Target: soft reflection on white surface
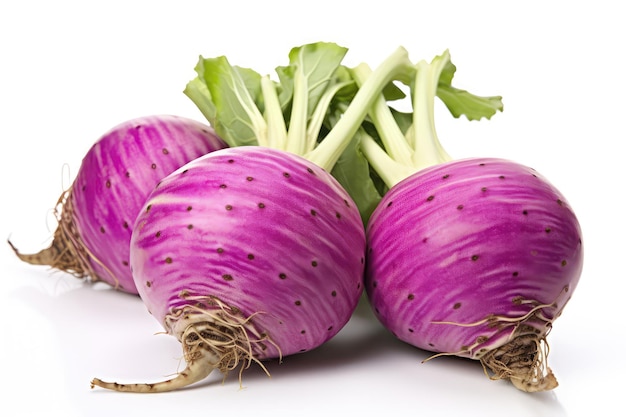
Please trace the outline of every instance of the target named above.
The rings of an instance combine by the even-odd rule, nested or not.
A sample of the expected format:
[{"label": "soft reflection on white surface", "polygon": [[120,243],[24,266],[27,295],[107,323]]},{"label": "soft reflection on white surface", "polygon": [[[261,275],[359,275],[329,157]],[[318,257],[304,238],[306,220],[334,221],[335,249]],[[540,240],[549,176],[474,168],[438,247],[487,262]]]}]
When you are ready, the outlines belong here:
[{"label": "soft reflection on white surface", "polygon": [[[4,343],[5,366],[14,377],[10,402],[28,412],[42,412],[51,407],[70,415],[111,416],[130,408],[142,408],[154,416],[190,413],[203,408],[215,413],[236,410],[240,413],[253,412],[257,415],[302,415],[340,412],[369,415],[427,410],[429,415],[448,415],[465,409],[466,415],[501,416],[504,409],[507,416],[568,416],[559,399],[559,391],[529,395],[515,390],[508,382],[487,380],[478,362],[447,356],[422,364],[430,354],[396,340],[376,322],[367,305],[362,303],[349,324],[336,338],[314,351],[284,358],[283,362],[271,361],[266,364],[271,374],[269,379],[259,366],[253,366],[244,372],[242,390],[235,372],[223,380],[220,374],[212,374],[208,379],[181,391],[162,394],[128,394],[88,388],[92,377],[128,382],[161,380],[182,366],[180,345],[169,335],[154,335],[162,330],[137,297],[113,291],[104,286],[88,285],[63,274],[49,275],[47,271],[33,271],[18,265],[11,276],[14,283],[21,275],[22,283],[14,285],[8,295],[12,309],[28,326],[22,326],[13,321],[7,329],[15,343]],[[16,372],[24,367],[26,357],[29,372]],[[29,399],[36,391],[39,401]]]}]

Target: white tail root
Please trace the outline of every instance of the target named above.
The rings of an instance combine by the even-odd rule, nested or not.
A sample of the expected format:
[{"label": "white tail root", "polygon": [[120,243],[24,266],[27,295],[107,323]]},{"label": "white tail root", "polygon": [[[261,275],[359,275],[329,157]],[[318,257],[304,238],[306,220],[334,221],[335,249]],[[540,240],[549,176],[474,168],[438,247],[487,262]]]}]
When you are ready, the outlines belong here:
[{"label": "white tail root", "polygon": [[[185,292],[180,296],[191,303],[166,317],[166,328],[180,340],[183,346],[184,358],[187,363],[186,368],[171,379],[155,383],[140,383],[122,384],[115,382],[105,382],[95,377],[91,382],[91,387],[99,386],[103,388],[122,392],[153,393],[171,391],[185,387],[202,380],[216,369],[226,376],[229,371],[239,368],[239,380],[241,386],[242,372],[254,362],[260,365],[269,377],[267,370],[253,352],[253,344],[263,350],[268,342],[280,350],[267,335],[258,334],[251,321],[253,315],[246,318],[235,308],[226,305],[215,297],[193,297]],[[181,335],[177,329],[183,329]],[[258,338],[251,339],[250,334]]]}]

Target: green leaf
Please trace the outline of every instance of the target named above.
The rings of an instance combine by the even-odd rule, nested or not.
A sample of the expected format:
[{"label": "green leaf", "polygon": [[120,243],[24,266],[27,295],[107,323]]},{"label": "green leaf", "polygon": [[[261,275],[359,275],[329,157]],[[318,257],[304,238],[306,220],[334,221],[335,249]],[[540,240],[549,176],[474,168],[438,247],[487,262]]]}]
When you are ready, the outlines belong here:
[{"label": "green leaf", "polygon": [[221,57],[204,59],[202,76],[212,99],[216,110],[213,119],[209,119],[217,134],[221,137],[231,146],[264,145],[267,140],[266,134],[267,128],[266,123],[258,106],[257,101],[261,91],[260,82],[260,75],[252,70],[231,66],[226,57]]},{"label": "green leaf", "polygon": [[208,121],[215,120],[216,114],[216,110],[210,93],[203,79],[204,69],[204,59],[200,57],[194,71],[198,74],[195,78],[188,82],[183,92],[187,97],[191,99]]},{"label": "green leaf", "polygon": [[[347,48],[342,47],[334,43],[320,42],[293,48],[289,53],[290,65],[294,70],[293,73],[299,72],[303,75],[303,79],[306,83],[304,93],[307,99],[306,114],[307,120],[314,111],[320,99],[329,85],[347,52]],[[292,73],[291,80],[293,84],[295,78]]]},{"label": "green leaf", "polygon": [[502,96],[496,96],[481,97],[468,92],[468,91],[456,88],[452,86],[452,80],[456,71],[456,66],[448,59],[441,72],[437,88],[437,95],[455,118],[465,115],[468,120],[479,120],[484,117],[489,119],[498,111],[503,111]]},{"label": "green leaf", "polygon": [[356,203],[364,223],[367,224],[369,218],[381,199],[381,195],[377,189],[373,180],[370,176],[370,167],[365,157],[360,150],[358,146],[360,139],[358,131],[348,146],[339,158],[331,171],[331,173],[344,188]]},{"label": "green leaf", "polygon": [[[297,154],[303,155],[313,149],[317,142],[316,138],[320,132],[314,132],[308,129],[311,116],[315,113],[325,113],[325,109],[320,110],[316,108],[320,102],[321,98],[325,96],[346,53],[347,49],[332,43],[319,42],[292,48],[289,54],[291,71],[282,71],[283,82],[292,83],[292,93],[291,110],[288,128],[288,137],[286,149]],[[326,105],[331,101],[327,99],[321,102]]]},{"label": "green leaf", "polygon": [[276,72],[279,78],[279,82],[281,87],[279,94],[279,99],[282,109],[285,114],[290,114],[290,106],[292,101],[293,95],[293,80],[295,68],[288,66],[281,66],[276,68]]},{"label": "green leaf", "polygon": [[468,120],[479,120],[484,117],[489,119],[498,111],[503,111],[503,104],[501,96],[493,96],[483,97],[472,94],[465,90],[458,89],[450,85],[440,84],[437,89],[437,95],[444,103],[452,115],[457,118],[464,114]]}]

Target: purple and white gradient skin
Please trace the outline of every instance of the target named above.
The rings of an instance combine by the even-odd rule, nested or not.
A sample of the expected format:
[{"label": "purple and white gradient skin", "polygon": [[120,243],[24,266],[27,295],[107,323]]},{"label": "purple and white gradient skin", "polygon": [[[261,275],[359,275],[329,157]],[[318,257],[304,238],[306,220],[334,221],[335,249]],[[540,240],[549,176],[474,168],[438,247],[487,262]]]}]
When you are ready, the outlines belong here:
[{"label": "purple and white gradient skin", "polygon": [[581,230],[574,212],[558,190],[534,170],[507,160],[490,158],[455,160],[427,168],[400,182],[387,193],[370,219],[367,230],[366,291],[377,318],[399,339],[422,349],[478,359],[487,352],[508,342],[517,326],[505,321],[480,321],[489,318],[521,318],[539,304],[551,305],[540,309],[525,324],[534,328],[538,334],[544,336],[571,296],[580,278],[583,261]]},{"label": "purple and white gradient skin", "polygon": [[328,172],[309,161],[288,152],[255,146],[246,146],[221,150],[192,161],[163,180],[150,196],[136,222],[131,241],[131,264],[139,292],[149,311],[170,334],[181,340],[184,325],[168,319],[192,304],[183,294],[199,297],[216,297],[223,303],[239,310],[244,317],[250,317],[257,334],[267,335],[272,342],[261,348],[253,343],[253,355],[260,360],[311,350],[333,337],[349,320],[363,291],[365,232],[357,207],[348,194]]},{"label": "purple and white gradient skin", "polygon": [[153,115],[129,120],[114,127],[100,138],[85,155],[68,197],[71,201],[75,226],[89,257],[90,267],[97,276],[89,278],[105,282],[124,292],[137,294],[130,268],[130,239],[134,222],[148,195],[161,179],[186,163],[209,152],[226,147],[224,143],[209,126],[191,119],[170,115]]}]

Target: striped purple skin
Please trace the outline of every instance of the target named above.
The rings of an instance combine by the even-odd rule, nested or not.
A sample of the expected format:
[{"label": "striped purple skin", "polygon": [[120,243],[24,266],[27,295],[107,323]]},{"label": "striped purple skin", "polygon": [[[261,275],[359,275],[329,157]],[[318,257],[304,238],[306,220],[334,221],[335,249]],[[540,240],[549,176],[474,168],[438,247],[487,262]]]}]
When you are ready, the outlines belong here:
[{"label": "striped purple skin", "polygon": [[227,145],[208,126],[193,120],[171,115],[156,115],[133,119],[116,126],[106,133],[93,145],[84,158],[71,190],[75,224],[85,248],[90,255],[90,265],[97,276],[91,278],[104,281],[123,291],[137,294],[129,264],[132,226],[148,195],[162,178],[193,159]]},{"label": "striped purple skin", "polygon": [[[534,300],[541,304],[557,304],[542,310],[546,320],[552,320],[558,316],[577,285],[582,271],[583,253],[580,226],[570,206],[556,188],[532,169],[506,160],[489,158],[459,160],[428,168],[402,181],[387,193],[370,219],[367,230],[368,246],[366,272],[366,290],[375,313],[384,326],[400,339],[417,347],[434,352],[454,353],[476,359],[488,350],[504,345],[513,330],[513,326],[499,328],[488,323],[468,327],[456,325],[474,323],[493,315],[515,318],[525,315],[533,307],[520,300]],[[544,334],[548,327],[545,321],[534,319],[526,323]]]},{"label": "striped purple skin", "polygon": [[[162,181],[149,198],[135,225],[131,242],[131,263],[139,293],[153,316],[173,335],[180,339],[180,335],[165,323],[166,316],[188,306],[191,302],[181,298],[182,293],[205,297],[216,297],[225,303],[240,310],[246,318],[255,314],[252,323],[259,333],[268,335],[284,355],[310,350],[330,339],[347,323],[363,291],[365,232],[357,207],[347,193],[330,174],[314,164],[296,155],[262,147],[250,146],[221,150],[191,162]],[[253,354],[260,359],[279,357],[277,347],[267,344],[264,350],[253,344]]]}]

